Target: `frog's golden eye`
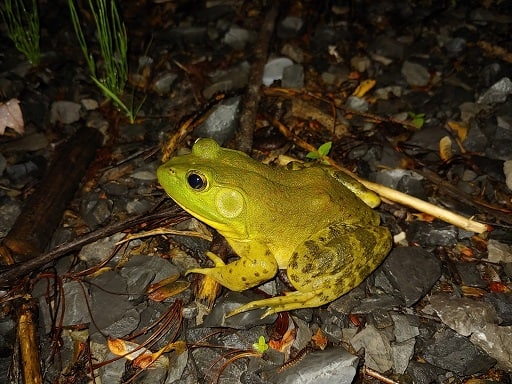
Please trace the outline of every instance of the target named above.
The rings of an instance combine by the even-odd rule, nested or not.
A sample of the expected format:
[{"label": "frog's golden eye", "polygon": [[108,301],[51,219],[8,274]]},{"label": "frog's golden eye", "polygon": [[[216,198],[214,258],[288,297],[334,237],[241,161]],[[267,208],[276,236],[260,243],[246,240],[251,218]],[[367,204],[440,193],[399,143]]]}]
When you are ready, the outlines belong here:
[{"label": "frog's golden eye", "polygon": [[189,171],[187,175],[187,181],[188,183],[191,188],[197,191],[201,191],[207,188],[207,181],[205,176],[201,173],[197,171]]}]

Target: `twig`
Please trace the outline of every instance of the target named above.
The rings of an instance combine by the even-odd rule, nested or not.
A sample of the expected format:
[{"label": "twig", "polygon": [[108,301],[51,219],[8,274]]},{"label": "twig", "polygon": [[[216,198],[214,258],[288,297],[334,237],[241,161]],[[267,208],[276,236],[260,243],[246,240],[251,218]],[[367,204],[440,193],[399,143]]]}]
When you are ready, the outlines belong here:
[{"label": "twig", "polygon": [[280,0],[271,1],[272,6],[268,13],[267,13],[259,34],[259,39],[254,49],[254,61],[251,68],[251,73],[248,84],[246,93],[243,99],[239,131],[236,137],[237,148],[242,151],[248,153],[252,148],[254,124],[256,120],[256,116],[260,98],[260,88],[265,64],[267,60],[269,44],[274,30],[275,23],[279,10]]},{"label": "twig", "polygon": [[384,376],[378,372],[371,369],[367,367],[364,367],[364,375],[366,375],[374,378],[378,380],[383,383],[388,384],[399,384],[399,383]]},{"label": "twig", "polygon": [[172,217],[177,223],[189,217],[177,206],[172,206],[171,208],[164,210],[152,215],[144,214],[112,225],[105,228],[98,229],[72,241],[62,244],[50,251],[37,257],[11,267],[6,271],[0,274],[0,287],[11,287],[17,279],[37,269],[42,267],[46,264],[66,255],[72,251],[80,248],[87,244],[130,228],[132,229],[136,226],[143,225],[152,220],[165,219]]},{"label": "twig", "polygon": [[37,307],[34,303],[28,302],[22,304],[18,318],[17,330],[20,343],[21,354],[23,375],[23,382],[26,384],[42,384],[43,382],[39,356],[39,352],[37,336],[37,329],[38,323],[36,313]]}]

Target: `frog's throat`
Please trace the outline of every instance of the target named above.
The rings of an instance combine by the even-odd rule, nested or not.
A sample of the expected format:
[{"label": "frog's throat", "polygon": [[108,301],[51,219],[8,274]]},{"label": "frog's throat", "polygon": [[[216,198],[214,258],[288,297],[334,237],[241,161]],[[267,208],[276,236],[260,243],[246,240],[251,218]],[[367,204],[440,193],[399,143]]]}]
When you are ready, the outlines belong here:
[{"label": "frog's throat", "polygon": [[244,229],[244,231],[234,231],[232,223],[231,224],[218,222],[208,218],[194,211],[189,209],[183,205],[176,201],[177,204],[185,211],[197,219],[215,229],[223,236],[227,239],[232,238],[236,238],[245,239],[249,236],[246,230],[245,232],[246,226],[242,226]]}]

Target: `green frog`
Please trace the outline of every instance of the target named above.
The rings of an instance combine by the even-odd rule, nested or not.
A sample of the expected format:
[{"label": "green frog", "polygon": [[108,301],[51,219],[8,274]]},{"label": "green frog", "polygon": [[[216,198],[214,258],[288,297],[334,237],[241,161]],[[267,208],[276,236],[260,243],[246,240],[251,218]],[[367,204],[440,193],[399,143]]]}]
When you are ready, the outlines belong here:
[{"label": "green frog", "polygon": [[168,195],[187,212],[215,229],[224,236],[239,258],[227,264],[214,253],[206,253],[214,264],[214,268],[194,268],[186,272],[208,275],[229,290],[242,291],[257,286],[273,278],[279,269],[286,269],[289,280],[296,290],[285,295],[251,302],[232,311],[228,316],[258,308],[267,308],[264,316],[283,311],[321,306],[338,298],[357,286],[381,263],[392,247],[391,231],[380,225],[379,215],[372,209],[380,203],[379,197],[354,179],[342,172],[325,165],[274,167],[260,163],[244,153],[219,146],[214,140],[204,138],[196,141],[190,153],[172,158],[157,169],[158,180]]}]

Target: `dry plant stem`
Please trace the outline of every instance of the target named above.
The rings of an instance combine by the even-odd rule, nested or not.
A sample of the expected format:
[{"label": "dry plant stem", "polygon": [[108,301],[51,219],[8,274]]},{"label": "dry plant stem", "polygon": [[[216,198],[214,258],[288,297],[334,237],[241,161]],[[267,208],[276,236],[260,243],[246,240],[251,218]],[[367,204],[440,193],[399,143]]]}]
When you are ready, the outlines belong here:
[{"label": "dry plant stem", "polygon": [[261,81],[263,76],[264,68],[267,58],[269,45],[274,31],[275,23],[279,10],[280,0],[271,1],[272,5],[266,15],[259,34],[259,39],[255,47],[253,56],[254,61],[251,67],[251,72],[245,96],[241,107],[242,113],[240,117],[240,124],[239,131],[236,137],[237,148],[244,152],[249,153],[252,147],[254,124],[261,95],[260,94]]},{"label": "dry plant stem", "polygon": [[365,367],[364,370],[364,374],[367,376],[373,377],[383,383],[388,384],[399,384],[399,383],[384,376],[376,371],[373,370],[367,367]]},{"label": "dry plant stem", "polygon": [[43,382],[39,358],[39,351],[37,339],[37,317],[35,313],[37,309],[33,303],[24,303],[21,307],[18,319],[17,330],[20,343],[21,354],[24,384],[42,384]]},{"label": "dry plant stem", "polygon": [[49,252],[14,266],[0,274],[0,287],[9,288],[15,284],[16,280],[39,268],[43,267],[44,265],[60,258],[75,250],[100,239],[128,229],[135,230],[136,226],[144,226],[152,220],[166,220],[172,217],[174,222],[177,223],[182,221],[189,217],[178,206],[174,206],[169,209],[166,209],[154,214],[144,214],[97,230],[84,235],[70,242],[60,245]]},{"label": "dry plant stem", "polygon": [[[327,156],[322,158],[331,165],[353,177],[364,185],[369,189],[375,192],[381,196],[389,200],[415,209],[433,216],[439,219],[469,231],[480,233],[486,232],[491,229],[488,225],[477,222],[422,200],[384,186],[379,184],[373,183],[360,178],[356,175],[348,170],[340,166],[333,160]],[[278,127],[283,134],[297,145],[309,152],[316,150],[316,148],[299,138],[282,123],[275,119],[270,119],[274,125]]]}]

